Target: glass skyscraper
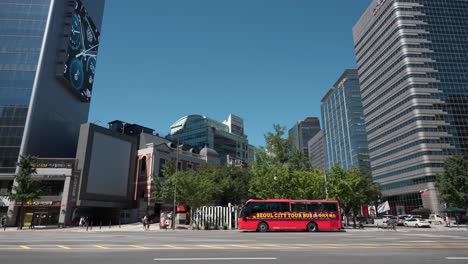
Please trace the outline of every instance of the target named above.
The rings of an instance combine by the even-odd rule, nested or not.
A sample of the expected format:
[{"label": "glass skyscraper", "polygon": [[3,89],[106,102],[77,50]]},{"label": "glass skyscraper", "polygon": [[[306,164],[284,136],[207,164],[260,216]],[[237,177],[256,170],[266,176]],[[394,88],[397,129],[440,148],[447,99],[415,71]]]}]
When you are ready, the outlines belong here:
[{"label": "glass skyscraper", "polygon": [[329,171],[336,163],[345,169],[348,169],[354,166],[362,169],[370,173],[367,141],[364,122],[360,92],[359,78],[357,70],[350,69],[345,71],[337,81],[332,89],[326,94],[322,100],[321,108],[325,148],[325,159],[326,167]]},{"label": "glass skyscraper", "polygon": [[[79,54],[74,61],[75,66],[86,60],[88,63],[87,67],[93,66],[93,73],[96,60],[96,53],[91,54],[94,50],[88,48],[89,44],[98,42],[99,34],[95,27],[100,28],[104,9],[104,0],[0,0],[0,191],[5,191],[11,188],[16,170],[16,165],[19,155],[27,154],[40,157],[61,158],[75,158],[80,124],[87,122],[90,102],[85,102],[76,95],[77,86],[71,85],[72,80],[64,81],[64,71],[68,41],[72,39],[76,40],[75,50]],[[74,73],[67,76],[74,77],[78,81],[92,85],[91,80],[84,80],[76,68]],[[77,7],[82,13],[78,14]]]},{"label": "glass skyscraper", "polygon": [[374,181],[380,184],[384,197],[389,201],[393,214],[409,213],[413,208],[425,207],[437,213],[440,205],[434,183],[437,174],[443,172],[443,163],[451,154],[461,154],[468,158],[468,1],[464,0],[436,1],[432,0],[374,0],[353,28],[354,41],[360,78],[365,120],[367,130],[372,173]]},{"label": "glass skyscraper", "polygon": [[308,157],[309,153],[308,148],[308,141],[313,137],[321,130],[320,126],[320,122],[318,117],[307,117],[303,120],[297,121],[295,125],[288,131],[288,136],[292,138],[294,147],[302,151],[304,156]]},{"label": "glass skyscraper", "polygon": [[234,115],[230,115],[228,119],[223,122],[220,122],[204,116],[198,115],[190,115],[182,118],[175,122],[171,127],[170,133],[167,138],[180,144],[186,144],[197,148],[200,150],[206,146],[213,149],[218,152],[222,164],[233,164],[237,162],[246,165],[254,160],[254,147],[248,144],[247,135],[244,134],[244,125],[242,119]]},{"label": "glass skyscraper", "polygon": [[49,10],[50,0],[22,1],[0,0],[0,173],[14,173],[20,149],[34,81],[38,64],[39,57],[48,14]]}]

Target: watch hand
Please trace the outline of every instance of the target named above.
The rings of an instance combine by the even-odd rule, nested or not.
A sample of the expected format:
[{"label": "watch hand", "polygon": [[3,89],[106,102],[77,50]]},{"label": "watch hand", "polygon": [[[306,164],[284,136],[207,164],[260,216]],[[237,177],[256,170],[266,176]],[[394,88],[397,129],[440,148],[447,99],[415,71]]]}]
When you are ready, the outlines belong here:
[{"label": "watch hand", "polygon": [[76,55],[75,57],[77,58],[83,55],[92,56],[97,56],[93,54],[88,54],[86,53],[93,49],[99,46],[100,45],[96,45],[94,46],[93,46],[86,50],[84,50]]}]

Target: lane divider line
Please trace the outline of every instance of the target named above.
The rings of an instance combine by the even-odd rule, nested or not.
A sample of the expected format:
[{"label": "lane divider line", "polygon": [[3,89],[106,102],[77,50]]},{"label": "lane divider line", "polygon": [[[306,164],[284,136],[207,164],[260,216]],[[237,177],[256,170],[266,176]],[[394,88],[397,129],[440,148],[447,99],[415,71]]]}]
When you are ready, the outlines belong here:
[{"label": "lane divider line", "polygon": [[147,247],[135,245],[129,245],[130,247],[138,249],[152,249]]},{"label": "lane divider line", "polygon": [[197,246],[211,249],[226,249],[226,248],[221,246],[205,245],[199,245]]},{"label": "lane divider line", "polygon": [[250,257],[252,258],[246,257],[238,257],[236,258],[160,258],[162,259],[155,258],[154,261],[210,261],[237,260],[277,260],[277,258],[275,257]]},{"label": "lane divider line", "polygon": [[161,245],[164,247],[174,249],[188,249],[190,248],[176,246],[172,245]]},{"label": "lane divider line", "polygon": [[71,250],[71,248],[66,246],[61,245],[57,245],[57,247],[68,250]]},{"label": "lane divider line", "polygon": [[111,248],[103,246],[98,245],[94,245],[94,247],[101,249],[111,249]]}]

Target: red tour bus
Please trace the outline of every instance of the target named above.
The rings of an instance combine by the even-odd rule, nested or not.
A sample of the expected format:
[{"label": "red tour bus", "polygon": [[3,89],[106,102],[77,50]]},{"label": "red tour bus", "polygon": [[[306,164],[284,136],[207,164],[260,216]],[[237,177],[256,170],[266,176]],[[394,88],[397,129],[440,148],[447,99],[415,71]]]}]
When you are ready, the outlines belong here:
[{"label": "red tour bus", "polygon": [[238,220],[238,224],[239,230],[250,231],[256,231],[265,232],[271,230],[303,230],[311,232],[337,230],[341,229],[341,215],[338,201],[332,200],[299,200],[279,199],[257,200],[250,199],[246,202]]}]

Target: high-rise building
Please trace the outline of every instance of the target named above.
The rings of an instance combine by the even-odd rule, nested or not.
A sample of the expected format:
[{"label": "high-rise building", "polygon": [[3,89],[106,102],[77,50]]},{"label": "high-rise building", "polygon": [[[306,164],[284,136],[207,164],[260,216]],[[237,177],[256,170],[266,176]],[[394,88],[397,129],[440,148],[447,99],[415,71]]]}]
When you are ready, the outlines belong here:
[{"label": "high-rise building", "polygon": [[222,164],[229,164],[243,166],[251,162],[254,158],[252,154],[254,153],[253,148],[248,142],[247,135],[244,134],[244,124],[242,118],[230,114],[228,120],[221,122],[199,115],[190,115],[182,118],[175,122],[171,127],[170,134],[166,137],[173,141],[182,144],[187,144],[195,147],[200,150],[206,146],[215,150],[219,155]]},{"label": "high-rise building", "polygon": [[306,157],[308,156],[308,141],[320,131],[320,122],[318,117],[307,117],[303,120],[297,121],[295,125],[288,131],[288,135],[292,138],[294,148],[301,150]]},{"label": "high-rise building", "polygon": [[354,166],[369,172],[369,162],[367,142],[361,100],[359,86],[359,77],[356,69],[347,69],[341,76],[327,94],[323,97],[321,108],[323,128],[325,143],[325,162],[328,170],[337,164],[343,168],[348,169]]},{"label": "high-rise building", "polygon": [[468,1],[464,0],[436,1],[432,0],[374,0],[353,28],[355,50],[360,77],[361,91],[369,146],[371,166],[374,181],[380,184],[384,198],[389,201],[393,213],[408,213],[414,208],[424,207],[436,212],[441,207],[434,184],[437,174],[443,172],[443,163],[451,154],[461,154],[468,158],[468,41]]},{"label": "high-rise building", "polygon": [[87,122],[99,44],[99,38],[104,8],[104,0],[0,0],[0,176],[0,192],[11,189],[17,168],[16,163],[20,155],[31,155],[43,158],[74,158],[76,153],[79,133],[81,124]]},{"label": "high-rise building", "polygon": [[325,159],[324,135],[322,130],[321,130],[313,137],[308,142],[308,148],[309,158],[311,159],[311,163],[313,167],[321,169],[325,169],[326,168]]}]

